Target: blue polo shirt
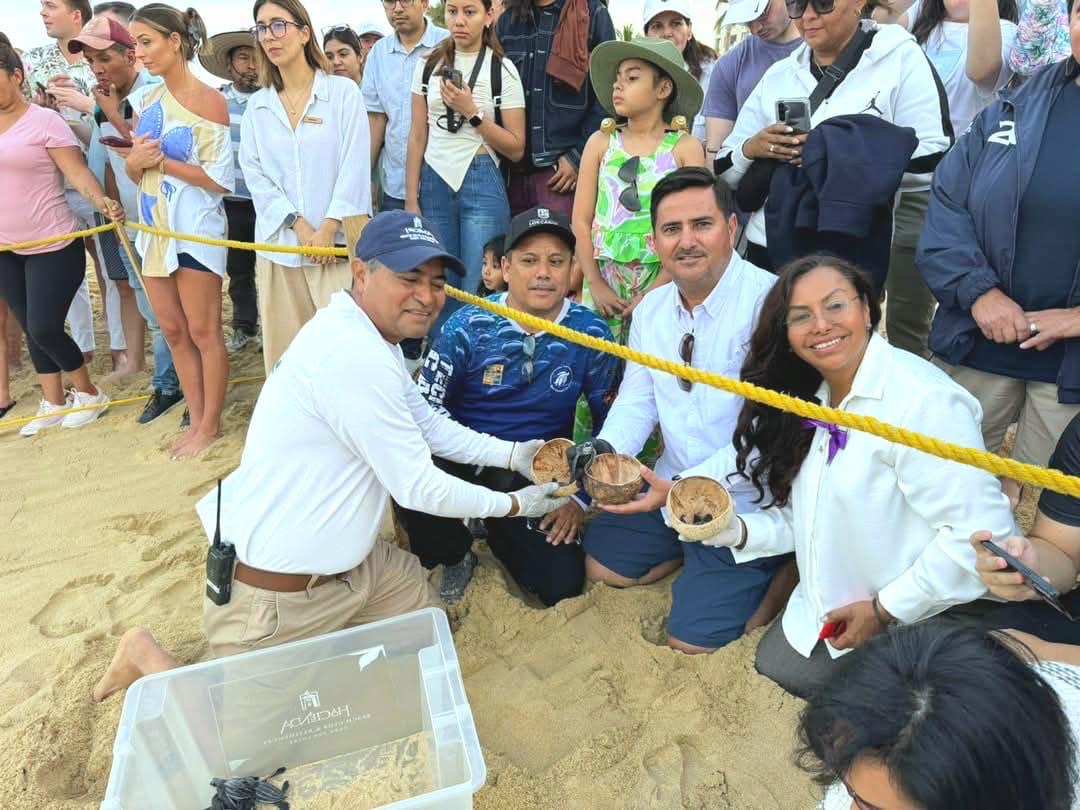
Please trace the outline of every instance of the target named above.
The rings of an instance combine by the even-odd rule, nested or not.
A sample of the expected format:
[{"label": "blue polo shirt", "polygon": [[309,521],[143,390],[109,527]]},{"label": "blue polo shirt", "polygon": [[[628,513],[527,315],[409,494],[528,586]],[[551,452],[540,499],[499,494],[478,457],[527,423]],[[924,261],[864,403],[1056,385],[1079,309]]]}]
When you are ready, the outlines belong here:
[{"label": "blue polo shirt", "polygon": [[[599,432],[615,394],[618,358],[568,342],[544,332],[533,335],[535,346],[531,359],[527,353],[528,336],[517,323],[471,305],[458,310],[443,326],[425,358],[418,383],[429,404],[469,428],[511,441],[571,437],[577,400],[584,394],[592,412],[595,430]],[[610,329],[600,317],[586,307],[566,301],[557,323],[602,339],[612,340]],[[489,299],[504,304],[507,293],[500,293]]]}]

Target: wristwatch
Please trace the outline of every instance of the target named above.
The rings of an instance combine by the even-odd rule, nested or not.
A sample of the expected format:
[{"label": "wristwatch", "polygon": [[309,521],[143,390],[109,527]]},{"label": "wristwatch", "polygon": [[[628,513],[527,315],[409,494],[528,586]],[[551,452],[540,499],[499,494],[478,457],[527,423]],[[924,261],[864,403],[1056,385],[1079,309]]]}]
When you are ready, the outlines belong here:
[{"label": "wristwatch", "polygon": [[484,119],[484,114],[483,110],[478,110],[473,116],[468,119],[469,124],[475,128],[479,127],[482,123]]},{"label": "wristwatch", "polygon": [[285,229],[291,229],[295,224],[299,218],[298,214],[294,212],[289,214],[285,217],[284,224]]}]

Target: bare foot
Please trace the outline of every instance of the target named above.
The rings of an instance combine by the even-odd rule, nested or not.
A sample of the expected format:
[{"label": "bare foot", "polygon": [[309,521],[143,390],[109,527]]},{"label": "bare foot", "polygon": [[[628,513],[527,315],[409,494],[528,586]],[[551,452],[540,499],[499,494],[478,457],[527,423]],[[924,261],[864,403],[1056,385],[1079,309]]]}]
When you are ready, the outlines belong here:
[{"label": "bare foot", "polygon": [[94,687],[92,697],[95,702],[101,702],[117,692],[128,687],[142,676],[165,671],[178,667],[180,663],[161,648],[147,629],[140,627],[136,627],[128,630],[121,638],[113,658],[106,672]]},{"label": "bare foot", "polygon": [[194,458],[200,454],[222,437],[220,433],[209,434],[201,432],[189,433],[189,438],[182,448],[174,452],[174,459],[181,459]]},{"label": "bare foot", "polygon": [[185,432],[182,432],[172,445],[170,452],[173,459],[179,458],[178,454],[184,449],[188,442],[192,439],[194,434],[189,431]]}]

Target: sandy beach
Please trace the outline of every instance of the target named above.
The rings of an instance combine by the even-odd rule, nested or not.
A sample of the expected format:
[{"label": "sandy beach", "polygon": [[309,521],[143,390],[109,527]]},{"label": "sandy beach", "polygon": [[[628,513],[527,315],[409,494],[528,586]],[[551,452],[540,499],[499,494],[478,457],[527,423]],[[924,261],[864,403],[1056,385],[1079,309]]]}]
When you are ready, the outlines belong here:
[{"label": "sandy beach", "polygon": [[[114,409],[96,423],[78,431],[52,430],[26,440],[12,430],[0,431],[0,528],[0,580],[6,599],[0,634],[0,802],[5,808],[96,808],[105,790],[122,698],[95,705],[89,695],[125,629],[142,623],[185,662],[195,662],[207,654],[200,623],[205,543],[193,510],[194,500],[237,465],[259,384],[231,388],[225,407],[225,438],[196,461],[171,462],[166,454],[182,414],[179,408],[146,427],[134,424],[142,405]],[[545,808],[740,808],[798,810],[814,807],[815,787],[792,765],[793,731],[801,703],[753,672],[754,635],[710,656],[690,657],[661,646],[670,599],[670,580],[627,592],[600,586],[551,610],[535,610],[515,593],[482,546],[482,563],[464,601],[450,612],[459,653],[488,768],[488,784],[475,799],[481,810]],[[8,418],[32,415],[38,401],[27,357],[12,381],[19,404]],[[234,378],[261,373],[261,355],[246,351],[233,361]],[[145,394],[146,379],[105,387],[113,398]],[[107,353],[98,352],[95,380],[105,372]]]}]

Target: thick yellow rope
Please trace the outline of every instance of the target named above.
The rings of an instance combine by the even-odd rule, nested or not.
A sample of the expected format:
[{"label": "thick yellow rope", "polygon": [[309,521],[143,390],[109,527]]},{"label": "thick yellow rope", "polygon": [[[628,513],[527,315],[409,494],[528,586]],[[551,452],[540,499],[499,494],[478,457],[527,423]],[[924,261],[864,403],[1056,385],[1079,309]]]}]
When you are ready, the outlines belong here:
[{"label": "thick yellow rope", "polygon": [[705,384],[803,417],[815,419],[866,432],[938,457],[976,467],[1000,476],[1006,476],[1057,492],[1080,498],[1080,479],[1055,470],[1018,462],[986,451],[969,448],[883,422],[875,418],[819,405],[752,384],[642,353],[610,341],[599,339],[567,328],[559,324],[524,313],[448,286],[445,291],[452,297],[515,321],[527,327],[549,333],[583,346],[600,351],[701,384]]},{"label": "thick yellow rope", "polygon": [[[806,418],[810,418],[869,433],[941,458],[975,467],[999,476],[1005,476],[1073,497],[1080,497],[1080,478],[1066,475],[1058,470],[1023,463],[989,452],[966,447],[883,422],[875,418],[822,406],[748,383],[646,354],[612,342],[592,337],[547,320],[497,304],[447,285],[447,295],[538,330],[542,330],[582,346],[607,353],[696,383],[708,385]],[[129,227],[159,236],[236,249],[309,255],[348,256],[344,248],[307,248],[248,243],[208,238],[173,232],[128,222]],[[65,240],[119,226],[112,224],[88,231],[54,237],[32,243],[0,247],[0,251],[16,249]],[[0,423],[0,429],[11,426],[31,419]]]},{"label": "thick yellow rope", "polygon": [[99,226],[63,235],[6,245],[0,245],[0,252],[7,252],[25,250],[65,241],[71,241],[77,238],[82,238],[94,235],[108,230],[112,230],[116,227],[114,222]]},{"label": "thick yellow rope", "polygon": [[[148,401],[154,395],[142,395],[118,400],[112,400],[107,404],[107,408],[113,408]],[[35,420],[37,416],[29,416],[0,422],[0,432],[9,429],[20,427]],[[53,412],[49,414],[50,417],[59,416],[86,411],[101,409],[101,405],[88,405]],[[240,378],[228,381],[228,385],[232,386],[263,381],[265,376],[260,375]]]}]

